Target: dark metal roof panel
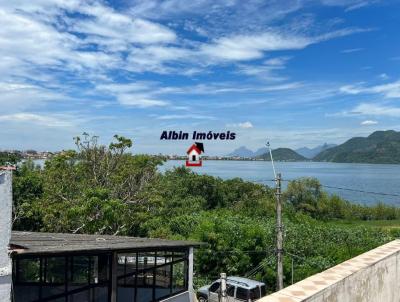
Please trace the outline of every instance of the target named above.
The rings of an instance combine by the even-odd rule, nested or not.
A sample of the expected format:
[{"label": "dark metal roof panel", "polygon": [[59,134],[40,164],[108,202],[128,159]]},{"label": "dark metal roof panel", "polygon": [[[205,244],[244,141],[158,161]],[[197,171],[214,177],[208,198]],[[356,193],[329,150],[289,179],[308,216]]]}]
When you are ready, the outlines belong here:
[{"label": "dark metal roof panel", "polygon": [[18,254],[39,254],[71,252],[109,251],[122,250],[159,249],[185,247],[195,247],[203,244],[197,242],[170,240],[120,236],[104,235],[67,234],[61,233],[19,232],[21,231],[13,231],[10,244],[11,251]]}]

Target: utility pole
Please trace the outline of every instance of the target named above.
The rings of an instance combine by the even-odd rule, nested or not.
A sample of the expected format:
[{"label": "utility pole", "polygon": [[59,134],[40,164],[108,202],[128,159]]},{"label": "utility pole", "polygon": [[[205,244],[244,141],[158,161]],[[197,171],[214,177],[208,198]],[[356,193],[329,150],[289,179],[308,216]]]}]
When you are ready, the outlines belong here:
[{"label": "utility pole", "polygon": [[226,273],[222,273],[220,274],[221,282],[221,297],[220,301],[223,302],[227,302],[227,278]]},{"label": "utility pole", "polygon": [[291,263],[291,280],[292,278],[291,283],[292,284],[294,284],[294,259],[292,256]]},{"label": "utility pole", "polygon": [[276,232],[277,238],[276,243],[277,265],[277,289],[279,290],[283,289],[283,236],[282,213],[281,190],[281,173],[276,174],[276,172],[273,159],[272,150],[268,141],[266,145],[269,151],[272,166],[275,179],[276,187],[276,224],[277,222],[276,228]]},{"label": "utility pole", "polygon": [[282,217],[282,213],[281,190],[281,173],[278,173],[276,179],[276,218],[277,240],[276,244],[277,262],[277,286],[278,290],[283,289],[283,234]]}]

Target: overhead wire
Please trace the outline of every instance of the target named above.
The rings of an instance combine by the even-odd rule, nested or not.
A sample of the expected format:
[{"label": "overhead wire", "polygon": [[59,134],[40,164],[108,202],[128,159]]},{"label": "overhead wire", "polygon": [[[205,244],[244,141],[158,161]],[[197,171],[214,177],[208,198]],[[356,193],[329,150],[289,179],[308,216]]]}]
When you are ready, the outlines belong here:
[{"label": "overhead wire", "polygon": [[[325,187],[325,188],[341,190],[355,192],[367,194],[379,195],[383,196],[400,197],[400,194],[394,193],[377,192],[373,191],[368,191],[357,189],[349,188],[345,187],[333,186],[322,184],[320,184],[321,187]],[[271,179],[257,179],[256,182],[275,182],[275,180]],[[296,179],[282,179],[281,181],[285,182],[289,182],[296,181]]]}]

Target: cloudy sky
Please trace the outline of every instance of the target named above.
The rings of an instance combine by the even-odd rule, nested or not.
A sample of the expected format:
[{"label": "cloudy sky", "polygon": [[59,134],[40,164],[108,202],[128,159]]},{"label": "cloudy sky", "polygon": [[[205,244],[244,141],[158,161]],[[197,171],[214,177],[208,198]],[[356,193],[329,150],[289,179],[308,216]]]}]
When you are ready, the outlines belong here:
[{"label": "cloudy sky", "polygon": [[134,139],[134,152],[167,153],[183,153],[190,142],[160,142],[162,130],[220,132],[229,130],[238,133],[235,141],[206,142],[207,154],[225,154],[242,145],[255,149],[263,146],[267,138],[275,146],[293,147],[314,146],[325,142],[340,143],[353,136],[363,136],[380,129],[400,129],[400,2],[369,0],[290,0],[286,1],[194,0],[97,1],[63,0],[0,0],[0,149],[17,149],[59,150],[73,147],[72,138],[84,131],[98,135],[106,143],[115,133]]}]

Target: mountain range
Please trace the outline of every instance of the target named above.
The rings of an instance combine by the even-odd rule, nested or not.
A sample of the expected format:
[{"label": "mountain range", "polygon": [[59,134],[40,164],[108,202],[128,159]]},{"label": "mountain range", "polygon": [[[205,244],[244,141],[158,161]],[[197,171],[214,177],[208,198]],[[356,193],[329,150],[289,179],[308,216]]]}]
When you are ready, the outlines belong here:
[{"label": "mountain range", "polygon": [[[321,152],[337,145],[333,144],[329,144],[325,143],[325,144],[312,148],[305,147],[294,150],[287,148],[279,148],[274,150],[274,154],[278,149],[280,155],[285,154],[289,156],[289,157],[293,158],[297,158],[302,160],[311,159],[316,155]],[[253,152],[253,151],[244,146],[241,146],[232,152],[227,155],[234,157],[255,158],[262,158],[265,153],[269,152],[266,147],[260,148]],[[264,156],[269,158],[269,153],[268,156]],[[288,150],[290,150],[290,156]],[[296,152],[297,156],[294,155]],[[285,160],[287,159],[282,159]]]},{"label": "mountain range", "polygon": [[[232,153],[228,154],[228,156],[248,158],[262,159],[266,160],[270,160],[270,155],[268,150],[266,147],[258,149],[254,152],[244,146],[243,146],[234,150]],[[304,161],[309,159],[299,154],[293,150],[288,148],[280,148],[272,150],[274,160],[281,161]]]},{"label": "mountain range", "polygon": [[251,158],[259,156],[267,152],[268,152],[268,149],[266,147],[260,148],[257,150],[253,152],[253,151],[249,149],[244,146],[241,146],[229,154],[227,155],[229,156],[238,157],[242,157]]},{"label": "mountain range", "polygon": [[[309,148],[305,147],[294,150],[287,148],[279,148],[272,151],[274,160],[281,161],[303,161],[307,160],[329,162],[358,163],[383,163],[396,164],[400,163],[400,133],[391,129],[386,131],[377,131],[366,137],[356,137],[352,138],[340,145],[328,144],[326,143],[320,146],[313,148]],[[243,146],[229,154],[229,156],[234,156],[261,159],[269,160],[270,156],[267,148],[261,148],[254,152]]]},{"label": "mountain range", "polygon": [[303,147],[295,150],[297,153],[305,157],[306,158],[311,159],[313,158],[321,152],[333,147],[338,146],[335,144],[331,144],[325,143],[322,145],[320,145],[313,148]]},{"label": "mountain range", "polygon": [[343,162],[341,163],[379,163],[396,164],[400,163],[400,133],[393,130],[389,130],[385,131],[377,131],[366,137],[354,137],[342,144],[329,149],[322,152],[313,158],[314,161]]}]

